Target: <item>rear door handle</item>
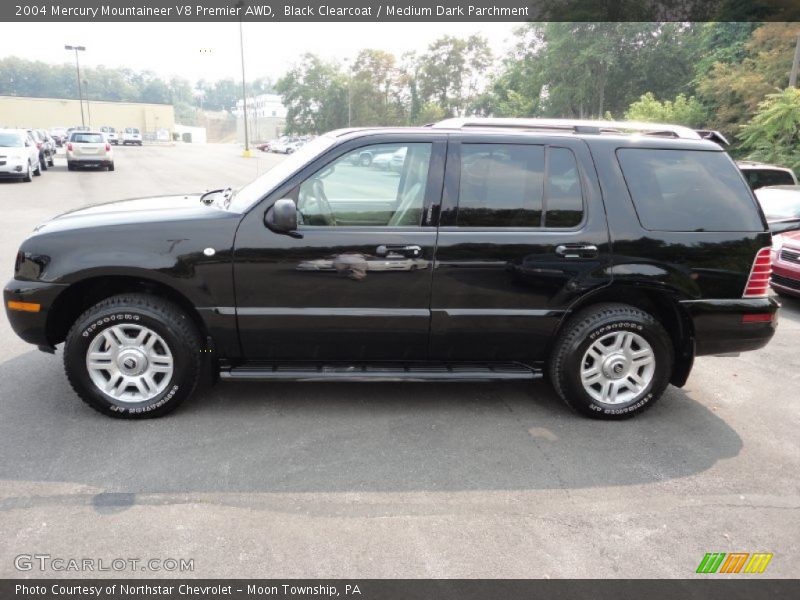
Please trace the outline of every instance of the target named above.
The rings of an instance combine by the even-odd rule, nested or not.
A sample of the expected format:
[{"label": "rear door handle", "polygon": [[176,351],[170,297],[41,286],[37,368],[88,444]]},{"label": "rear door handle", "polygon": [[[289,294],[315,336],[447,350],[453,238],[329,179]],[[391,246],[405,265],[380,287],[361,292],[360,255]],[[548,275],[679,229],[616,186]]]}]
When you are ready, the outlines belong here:
[{"label": "rear door handle", "polygon": [[565,258],[594,258],[598,256],[598,249],[595,245],[587,244],[566,244],[562,245],[558,245],[555,249],[555,253]]},{"label": "rear door handle", "polygon": [[422,248],[417,245],[381,245],[376,248],[376,254],[379,256],[386,256],[391,253],[399,254],[409,258],[417,258],[421,256],[422,252]]}]

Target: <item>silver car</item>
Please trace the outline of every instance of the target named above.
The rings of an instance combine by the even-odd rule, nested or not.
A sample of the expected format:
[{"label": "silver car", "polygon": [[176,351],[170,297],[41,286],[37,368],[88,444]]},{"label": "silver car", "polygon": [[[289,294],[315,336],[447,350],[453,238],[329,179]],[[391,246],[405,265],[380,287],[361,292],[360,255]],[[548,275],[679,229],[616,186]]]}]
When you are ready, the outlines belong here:
[{"label": "silver car", "polygon": [[115,170],[112,148],[104,133],[99,131],[75,131],[70,136],[66,149],[67,166],[70,171],[74,170],[79,166],[92,166],[101,168],[106,167],[110,172]]},{"label": "silver car", "polygon": [[9,178],[20,179],[26,182],[32,181],[32,175],[41,175],[41,166],[38,148],[28,132],[20,129],[0,129],[0,178]]}]

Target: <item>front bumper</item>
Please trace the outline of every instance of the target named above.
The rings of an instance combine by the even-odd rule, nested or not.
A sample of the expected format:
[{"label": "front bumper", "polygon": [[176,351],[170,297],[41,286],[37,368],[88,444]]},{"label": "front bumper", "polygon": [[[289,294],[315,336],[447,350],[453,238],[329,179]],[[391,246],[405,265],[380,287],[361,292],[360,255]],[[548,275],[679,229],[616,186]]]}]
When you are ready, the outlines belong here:
[{"label": "front bumper", "polygon": [[[777,311],[780,305],[774,298],[751,298],[746,299],[685,301],[681,303],[691,317],[694,326],[695,352],[696,356],[720,354],[728,354],[754,350],[764,347],[774,335],[777,325]],[[771,319],[764,321],[744,322],[745,315],[770,315]]]},{"label": "front bumper", "polygon": [[773,270],[770,283],[775,290],[785,294],[800,297],[800,262],[789,261],[773,255]]},{"label": "front bumper", "polygon": [[3,160],[4,164],[0,164],[0,178],[21,178],[27,175],[27,170],[25,160]]},{"label": "front bumper", "polygon": [[[51,347],[52,343],[47,338],[47,321],[51,310],[59,294],[67,288],[67,284],[56,284],[43,282],[20,281],[15,279],[7,282],[3,293],[4,305],[9,323],[16,334],[25,341],[38,346]],[[9,302],[19,302],[39,305],[39,310],[35,312],[13,309],[9,308]]]}]

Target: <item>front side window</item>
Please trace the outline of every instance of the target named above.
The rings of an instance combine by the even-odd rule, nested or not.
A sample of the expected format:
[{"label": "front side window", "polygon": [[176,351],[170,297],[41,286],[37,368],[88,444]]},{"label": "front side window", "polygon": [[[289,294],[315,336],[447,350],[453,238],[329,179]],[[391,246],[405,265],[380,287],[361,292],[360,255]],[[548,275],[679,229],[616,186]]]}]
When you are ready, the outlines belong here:
[{"label": "front side window", "polygon": [[407,143],[403,144],[382,144],[359,148],[336,159],[301,184],[297,192],[297,204],[303,226],[417,226],[421,224],[431,153],[431,143]]}]

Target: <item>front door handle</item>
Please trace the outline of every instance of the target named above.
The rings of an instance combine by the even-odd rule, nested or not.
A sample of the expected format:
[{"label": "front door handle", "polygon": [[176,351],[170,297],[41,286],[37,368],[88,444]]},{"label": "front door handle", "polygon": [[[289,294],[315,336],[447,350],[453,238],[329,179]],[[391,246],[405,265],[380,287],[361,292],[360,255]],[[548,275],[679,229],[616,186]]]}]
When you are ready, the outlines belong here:
[{"label": "front door handle", "polygon": [[558,245],[555,249],[555,253],[565,258],[596,258],[598,255],[598,250],[597,246],[590,244],[566,244],[562,245]]},{"label": "front door handle", "polygon": [[376,254],[379,256],[386,256],[391,253],[399,254],[409,258],[417,258],[421,256],[422,252],[422,248],[417,245],[381,245],[376,248]]}]

